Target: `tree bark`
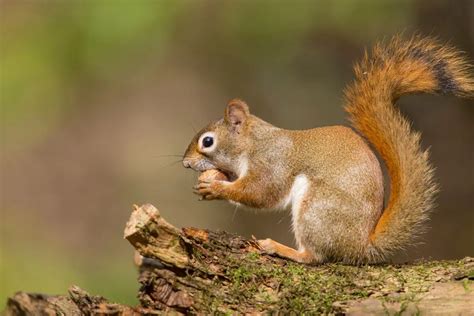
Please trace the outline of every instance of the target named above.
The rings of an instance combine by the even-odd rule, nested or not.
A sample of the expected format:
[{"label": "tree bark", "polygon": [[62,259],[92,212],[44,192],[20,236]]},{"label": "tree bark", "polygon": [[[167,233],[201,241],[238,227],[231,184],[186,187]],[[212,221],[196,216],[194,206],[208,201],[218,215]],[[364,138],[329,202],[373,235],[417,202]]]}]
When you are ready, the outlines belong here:
[{"label": "tree bark", "polygon": [[33,314],[63,311],[66,315],[74,315],[82,312],[88,314],[118,314],[127,315],[165,312],[202,314],[219,313],[227,314],[260,313],[324,313],[358,315],[371,314],[383,315],[400,313],[415,314],[471,314],[474,310],[474,258],[467,258],[457,261],[420,262],[400,265],[393,264],[350,266],[335,263],[316,266],[303,265],[261,253],[255,239],[248,239],[221,231],[212,231],[193,228],[178,229],[164,220],[154,206],[148,204],[134,209],[125,229],[124,236],[140,254],[136,261],[140,265],[139,280],[141,286],[138,294],[140,306],[134,308],[111,303],[101,297],[92,296],[73,286],[68,296],[48,296],[22,293],[18,293],[8,301],[7,314],[17,314],[21,311]]},{"label": "tree bark", "polygon": [[76,286],[69,287],[69,296],[53,296],[42,294],[38,294],[19,292],[7,300],[7,306],[4,314],[8,316],[13,315],[81,315],[132,315],[153,314],[154,312],[141,307],[134,308],[109,302],[105,298],[98,296],[93,296]]}]

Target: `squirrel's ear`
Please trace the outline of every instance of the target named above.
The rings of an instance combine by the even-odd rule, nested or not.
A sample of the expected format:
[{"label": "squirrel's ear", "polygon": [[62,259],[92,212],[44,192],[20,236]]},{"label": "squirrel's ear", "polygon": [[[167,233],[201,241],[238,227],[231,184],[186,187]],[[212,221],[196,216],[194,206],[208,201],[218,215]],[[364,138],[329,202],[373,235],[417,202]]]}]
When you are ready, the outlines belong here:
[{"label": "squirrel's ear", "polygon": [[238,130],[246,120],[250,113],[248,105],[244,101],[237,99],[232,99],[228,104],[226,108],[224,117],[225,121]]}]

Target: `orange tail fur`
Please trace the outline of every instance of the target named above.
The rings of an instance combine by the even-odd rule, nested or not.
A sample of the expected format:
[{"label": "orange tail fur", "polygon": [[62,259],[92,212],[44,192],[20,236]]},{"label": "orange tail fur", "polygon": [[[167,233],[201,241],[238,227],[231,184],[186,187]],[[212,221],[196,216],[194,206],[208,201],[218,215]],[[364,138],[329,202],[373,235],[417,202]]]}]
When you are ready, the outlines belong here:
[{"label": "orange tail fur", "polygon": [[389,201],[370,238],[372,246],[367,256],[370,261],[380,259],[398,249],[402,248],[420,233],[432,207],[438,187],[433,178],[433,168],[428,161],[429,153],[420,149],[420,134],[410,130],[410,124],[393,105],[401,95],[417,93],[452,94],[462,97],[474,97],[474,80],[471,68],[460,53],[454,49],[440,44],[434,39],[415,37],[405,42],[399,37],[393,38],[388,44],[377,44],[370,55],[366,52],[362,62],[355,67],[356,81],[345,90],[346,109],[355,128],[363,134],[370,141],[386,163],[391,183],[391,192]]}]

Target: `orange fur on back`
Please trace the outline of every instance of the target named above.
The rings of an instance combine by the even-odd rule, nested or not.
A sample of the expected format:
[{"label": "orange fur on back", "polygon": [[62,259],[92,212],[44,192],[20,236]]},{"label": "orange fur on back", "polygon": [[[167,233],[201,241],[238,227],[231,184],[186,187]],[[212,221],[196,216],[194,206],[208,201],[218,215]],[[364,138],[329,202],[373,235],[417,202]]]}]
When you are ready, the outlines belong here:
[{"label": "orange fur on back", "polygon": [[399,97],[405,94],[426,93],[452,94],[465,97],[474,97],[474,82],[471,69],[459,52],[432,39],[415,37],[405,42],[396,36],[389,43],[376,45],[371,54],[366,53],[361,63],[355,66],[356,81],[345,90],[346,108],[354,127],[364,135],[381,155],[387,167],[391,183],[391,194],[387,206],[375,227],[370,237],[372,249],[368,255],[369,259],[380,259],[398,249],[402,248],[423,230],[423,223],[427,220],[438,187],[433,178],[433,169],[428,159],[428,151],[423,151],[420,146],[420,134],[411,130],[409,123],[393,105]]}]

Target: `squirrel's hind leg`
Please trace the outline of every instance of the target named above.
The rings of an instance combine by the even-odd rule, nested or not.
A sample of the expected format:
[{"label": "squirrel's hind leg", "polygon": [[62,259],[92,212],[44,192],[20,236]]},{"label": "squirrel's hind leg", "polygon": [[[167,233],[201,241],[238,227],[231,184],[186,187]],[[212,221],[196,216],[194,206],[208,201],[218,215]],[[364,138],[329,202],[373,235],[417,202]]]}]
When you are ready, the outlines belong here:
[{"label": "squirrel's hind leg", "polygon": [[297,262],[304,263],[318,263],[322,262],[322,258],[316,256],[306,250],[297,250],[277,242],[269,238],[261,240],[258,241],[259,245],[265,253],[271,254],[275,254],[281,257],[287,258]]}]

